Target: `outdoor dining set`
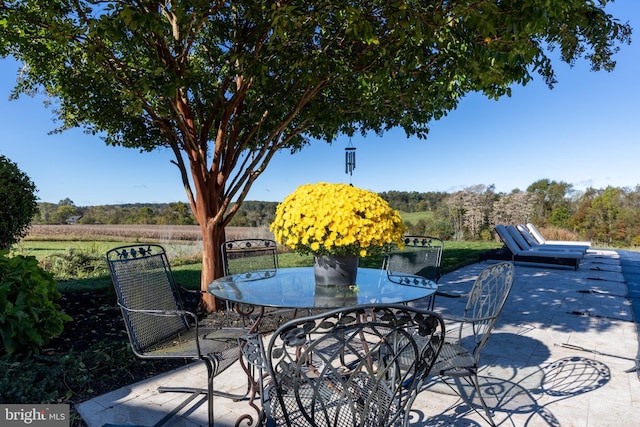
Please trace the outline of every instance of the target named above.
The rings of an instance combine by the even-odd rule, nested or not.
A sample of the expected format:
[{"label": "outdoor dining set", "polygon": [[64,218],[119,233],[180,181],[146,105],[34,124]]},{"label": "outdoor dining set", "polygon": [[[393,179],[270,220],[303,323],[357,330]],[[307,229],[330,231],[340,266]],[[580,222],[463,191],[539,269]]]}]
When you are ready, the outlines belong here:
[{"label": "outdoor dining set", "polygon": [[[450,295],[438,288],[443,241],[427,236],[406,236],[404,248],[387,251],[382,268],[358,268],[356,283],[349,286],[317,286],[312,267],[279,268],[277,243],[268,239],[248,239],[225,242],[221,250],[225,275],[209,284],[208,292],[224,303],[225,312],[242,313],[245,323],[213,328],[203,326],[201,316],[184,304],[181,287],[175,282],[164,248],[154,244],[140,244],[114,248],[106,254],[112,278],[133,351],[141,358],[176,358],[198,360],[207,365],[207,388],[163,387],[157,391],[164,393],[188,393],[188,399],[154,424],[160,426],[200,396],[207,394],[209,425],[215,425],[213,396],[249,401],[256,413],[242,416],[237,423],[283,426],[406,426],[411,421],[411,405],[431,376],[439,377],[454,389],[460,379],[467,380],[480,397],[476,410],[493,426],[492,411],[482,398],[477,378],[479,358],[512,287],[515,267],[511,261],[490,262],[478,276],[468,294]],[[214,389],[214,378],[238,361],[246,372],[247,392],[232,395]],[[434,311],[439,297],[466,298],[465,311],[455,316],[445,316]],[[277,325],[266,333],[258,327],[268,316],[278,316]]]}]

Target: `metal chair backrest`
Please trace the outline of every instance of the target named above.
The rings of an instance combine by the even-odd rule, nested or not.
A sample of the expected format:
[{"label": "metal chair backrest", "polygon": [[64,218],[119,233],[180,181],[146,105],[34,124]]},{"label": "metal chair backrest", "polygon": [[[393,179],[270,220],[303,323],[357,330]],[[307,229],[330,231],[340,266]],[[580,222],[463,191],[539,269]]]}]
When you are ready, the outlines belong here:
[{"label": "metal chair backrest", "polygon": [[170,268],[164,248],[158,245],[144,244],[146,245],[132,245],[115,248],[107,252],[107,260],[117,297],[134,352],[140,356],[144,355],[145,351],[189,328],[189,322],[185,316],[168,316],[164,317],[144,315],[144,311],[183,310],[183,305]]},{"label": "metal chair backrest", "polygon": [[266,239],[253,239],[244,239],[230,240],[223,243],[221,249],[224,274],[227,275],[259,270],[277,270],[278,266],[277,255],[277,245],[274,240]]},{"label": "metal chair backrest", "polygon": [[408,425],[410,407],[437,357],[444,340],[444,324],[440,316],[432,312],[402,305],[370,305],[343,308],[290,321],[278,328],[268,343],[266,357],[269,377],[271,382],[267,388],[268,403],[267,416],[276,420],[275,425],[300,426],[385,426]]},{"label": "metal chair backrest", "polygon": [[459,340],[463,339],[463,331],[468,324],[472,323],[474,346],[472,352],[477,363],[482,349],[486,344],[492,330],[503,308],[512,287],[514,278],[514,265],[510,262],[502,262],[487,267],[483,269],[474,283],[468,297],[463,317],[467,320],[460,325],[459,334]]},{"label": "metal chair backrest", "polygon": [[405,236],[404,241],[405,247],[405,251],[393,251],[388,254],[385,264],[386,270],[417,275],[430,279],[437,283],[441,275],[440,269],[444,244],[443,240],[434,237],[426,236]]}]

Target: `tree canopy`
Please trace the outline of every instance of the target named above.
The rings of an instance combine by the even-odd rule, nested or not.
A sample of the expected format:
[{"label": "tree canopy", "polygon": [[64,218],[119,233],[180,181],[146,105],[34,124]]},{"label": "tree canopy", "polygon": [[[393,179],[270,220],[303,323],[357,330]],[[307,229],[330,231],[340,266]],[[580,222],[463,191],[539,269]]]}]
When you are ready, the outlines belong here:
[{"label": "tree canopy", "polygon": [[448,114],[466,93],[478,91],[493,99],[509,94],[512,84],[527,84],[537,72],[551,88],[556,81],[550,52],[556,48],[562,60],[571,63],[584,56],[595,70],[611,70],[615,63],[612,56],[620,44],[629,41],[631,29],[605,12],[606,0],[488,0],[475,2],[452,0],[362,0],[279,1],[242,0],[233,2],[203,0],[148,2],[125,0],[114,2],[78,0],[0,0],[0,56],[12,55],[24,64],[13,96],[42,90],[53,98],[59,131],[79,126],[111,143],[147,151],[166,146],[173,151],[190,204],[203,233],[203,287],[221,272],[218,249],[224,238],[224,226],[230,221],[252,185],[278,150],[297,150],[314,139],[332,141],[339,133],[380,132],[400,126],[410,135],[426,136],[430,122]]}]

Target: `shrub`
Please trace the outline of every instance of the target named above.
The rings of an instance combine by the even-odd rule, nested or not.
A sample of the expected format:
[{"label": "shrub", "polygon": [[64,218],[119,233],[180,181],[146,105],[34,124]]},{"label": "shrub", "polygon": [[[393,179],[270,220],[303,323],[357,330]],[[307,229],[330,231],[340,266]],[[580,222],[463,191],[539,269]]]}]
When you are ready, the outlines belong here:
[{"label": "shrub", "polygon": [[57,283],[54,279],[52,274],[40,268],[35,257],[18,255],[9,258],[7,251],[0,251],[0,311],[0,338],[7,353],[30,351],[36,352],[52,338],[62,333],[64,327],[63,322],[73,320],[64,313],[59,311],[59,306],[54,302],[62,296],[57,289]]},{"label": "shrub", "polygon": [[63,253],[59,253],[48,256],[44,258],[40,261],[40,266],[53,274],[57,280],[62,280],[88,278],[98,277],[109,274],[108,267],[104,255],[93,250],[89,251],[72,248]]},{"label": "shrub", "polygon": [[549,240],[572,241],[576,241],[580,239],[578,233],[567,230],[563,228],[552,226],[547,226],[545,227],[540,227],[539,230],[542,235]]},{"label": "shrub", "polygon": [[32,219],[38,210],[35,193],[36,189],[29,177],[20,170],[17,165],[4,156],[0,155],[0,206],[0,249],[9,249],[11,245],[18,242],[21,238],[25,236]]}]

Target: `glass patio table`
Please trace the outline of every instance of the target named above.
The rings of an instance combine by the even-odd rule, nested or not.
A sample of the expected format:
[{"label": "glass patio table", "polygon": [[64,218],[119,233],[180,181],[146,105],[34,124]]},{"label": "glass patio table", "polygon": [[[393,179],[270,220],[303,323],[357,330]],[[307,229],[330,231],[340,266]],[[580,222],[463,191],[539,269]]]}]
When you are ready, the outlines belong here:
[{"label": "glass patio table", "polygon": [[[392,272],[382,269],[358,268],[355,286],[316,285],[314,267],[297,267],[255,271],[225,276],[215,280],[208,285],[208,292],[219,298],[244,306],[260,308],[258,316],[254,320],[249,332],[254,332],[260,323],[267,307],[287,309],[327,309],[374,303],[401,303],[408,302],[429,296],[437,290],[436,283],[423,277]],[[259,383],[255,378],[255,372],[241,357],[240,362],[243,370],[247,373],[251,386],[249,404],[260,415],[262,409],[253,402],[259,390]],[[237,426],[242,422],[253,423],[253,416],[246,414],[238,418]],[[241,315],[250,315],[253,309],[244,312],[236,307]]]},{"label": "glass patio table", "polygon": [[208,292],[219,298],[241,304],[268,307],[313,309],[318,308],[330,308],[377,303],[404,303],[429,296],[437,290],[436,283],[423,277],[370,268],[358,268],[356,285],[348,286],[316,286],[313,266],[270,270],[261,270],[225,276],[215,280],[208,286]]}]

